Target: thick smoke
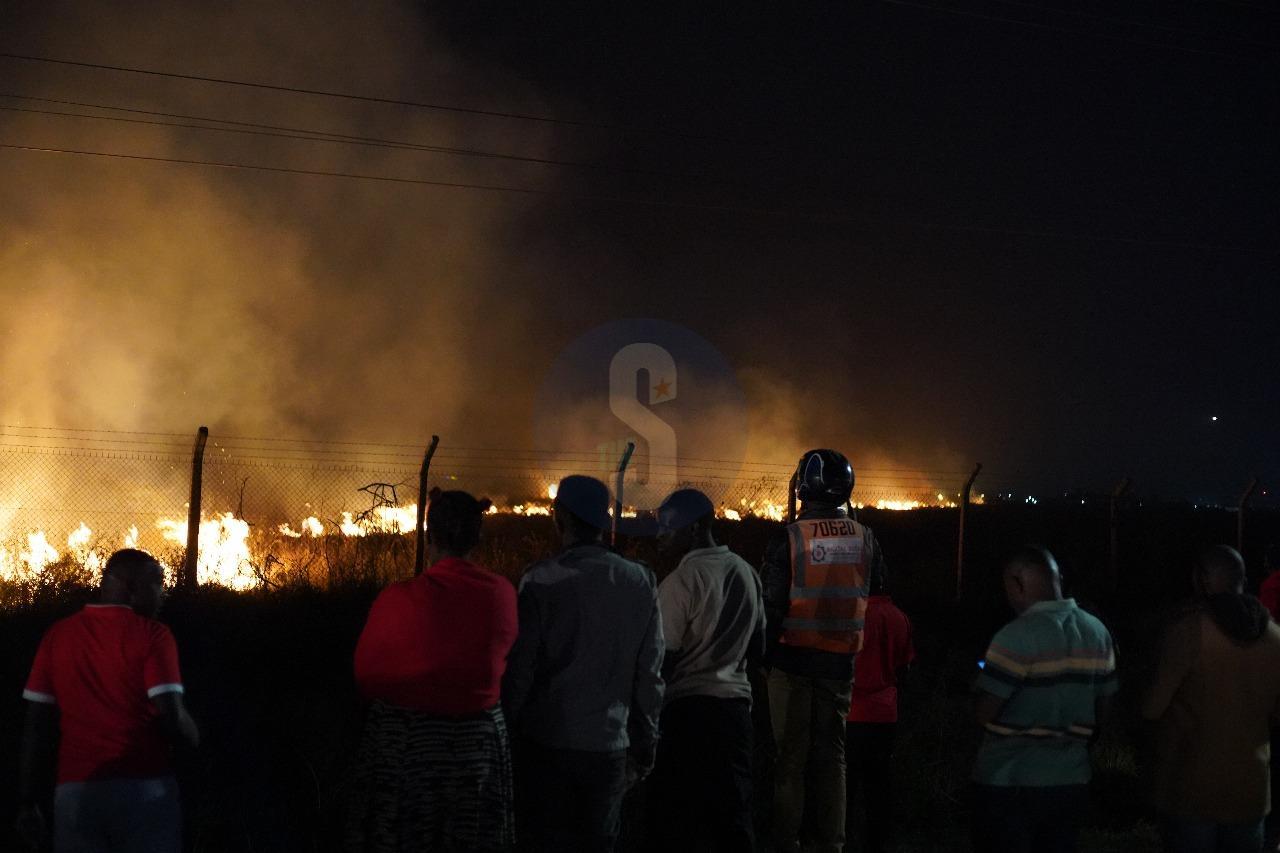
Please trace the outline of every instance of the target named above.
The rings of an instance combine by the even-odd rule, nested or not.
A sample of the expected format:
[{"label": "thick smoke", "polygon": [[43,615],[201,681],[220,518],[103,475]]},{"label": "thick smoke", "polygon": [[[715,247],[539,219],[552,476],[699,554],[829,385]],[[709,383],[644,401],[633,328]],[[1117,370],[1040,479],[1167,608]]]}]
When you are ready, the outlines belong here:
[{"label": "thick smoke", "polygon": [[[532,344],[519,315],[520,296],[503,290],[503,271],[517,260],[503,254],[501,233],[530,212],[536,200],[464,190],[6,151],[0,157],[0,294],[0,418],[4,423],[187,432],[202,422],[225,433],[385,439],[486,428],[475,407],[500,382],[505,408],[523,406],[521,383],[501,382],[511,355]],[[284,11],[274,3],[157,5],[116,18],[83,3],[10,27],[5,40],[11,49],[111,63],[450,103],[486,103],[523,111],[549,108],[535,93],[454,56],[410,4],[311,4]],[[29,95],[534,155],[545,154],[552,139],[535,124],[462,119],[447,113],[8,61],[5,89]],[[0,140],[19,144],[464,182],[551,186],[549,172],[432,154],[3,112]],[[76,110],[5,100],[5,105]]]}]

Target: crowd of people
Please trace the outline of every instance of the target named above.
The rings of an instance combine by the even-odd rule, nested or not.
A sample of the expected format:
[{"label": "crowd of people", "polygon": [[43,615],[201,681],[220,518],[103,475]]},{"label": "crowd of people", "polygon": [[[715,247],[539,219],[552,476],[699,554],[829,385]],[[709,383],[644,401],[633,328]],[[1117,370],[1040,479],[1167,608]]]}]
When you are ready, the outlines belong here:
[{"label": "crowd of people", "polygon": [[[759,570],[714,538],[714,504],[699,490],[677,490],[656,510],[659,548],[679,564],[658,584],[652,570],[605,545],[611,499],[606,485],[588,476],[567,476],[559,485],[553,512],[561,549],[528,568],[517,586],[471,561],[488,503],[459,490],[434,494],[427,511],[430,566],[417,577],[385,587],[373,604],[354,652],[354,677],[369,708],[351,781],[343,844],[350,851],[612,851],[619,837],[626,794],[643,783],[648,849],[667,851],[886,851],[894,848],[893,752],[900,678],[914,657],[910,622],[886,593],[885,560],[876,537],[849,509],[854,470],[839,452],[815,449],[801,457],[795,480],[799,512],[770,542]],[[18,835],[35,850],[50,841],[57,853],[175,853],[182,849],[181,812],[169,754],[175,741],[195,748],[200,734],[185,708],[175,638],[156,617],[163,595],[163,569],[143,550],[116,551],[104,568],[99,600],[47,630],[27,680]],[[973,843],[979,851],[1073,851],[1089,806],[1090,746],[1107,723],[1118,684],[1114,641],[1101,621],[1064,597],[1056,559],[1043,548],[1028,545],[1003,564],[1004,593],[1017,616],[992,637],[975,682],[974,716],[983,736],[973,770]],[[1165,633],[1157,671],[1140,705],[1157,742],[1154,798],[1167,851],[1259,851],[1268,840],[1270,725],[1280,717],[1280,631],[1261,602],[1245,593],[1245,565],[1236,551],[1221,545],[1201,553],[1195,575],[1199,598]],[[755,791],[753,704],[767,708],[774,757],[772,791]],[[757,839],[754,803],[769,803],[768,838]],[[857,839],[849,830],[858,797],[866,817]],[[49,784],[55,785],[51,819],[40,809]]]}]

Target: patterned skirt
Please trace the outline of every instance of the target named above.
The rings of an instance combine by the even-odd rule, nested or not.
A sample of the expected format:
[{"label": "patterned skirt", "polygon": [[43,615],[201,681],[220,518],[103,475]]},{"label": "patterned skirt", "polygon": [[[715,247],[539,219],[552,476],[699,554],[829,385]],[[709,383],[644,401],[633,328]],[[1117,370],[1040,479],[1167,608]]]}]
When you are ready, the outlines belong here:
[{"label": "patterned skirt", "polygon": [[503,851],[514,844],[513,789],[510,748],[504,719],[500,707],[464,718],[446,718],[375,702],[370,709],[351,783],[352,793],[346,824],[345,847],[351,853],[409,853],[413,851]]}]

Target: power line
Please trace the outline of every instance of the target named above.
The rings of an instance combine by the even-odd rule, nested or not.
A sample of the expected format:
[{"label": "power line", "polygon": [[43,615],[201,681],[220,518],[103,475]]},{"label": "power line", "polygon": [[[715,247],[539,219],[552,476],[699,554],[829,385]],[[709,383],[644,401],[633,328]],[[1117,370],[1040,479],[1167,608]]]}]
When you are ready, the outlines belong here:
[{"label": "power line", "polygon": [[[8,106],[0,106],[0,110],[19,113],[88,119],[140,125],[209,131],[285,139],[435,153],[457,156],[504,160],[522,163],[587,169],[685,180],[700,179],[699,175],[661,172],[589,162],[561,160],[389,139],[208,117],[119,107],[108,105],[27,96],[0,92],[0,98],[38,102],[122,112],[183,120],[175,122],[158,121]],[[209,122],[234,126],[221,127],[185,122]]]},{"label": "power line", "polygon": [[174,72],[4,52],[0,52],[0,58],[52,64],[208,83],[389,105],[409,107],[462,114],[618,132],[668,136],[694,140],[725,141],[684,132],[648,127],[634,127],[524,113],[509,112],[457,106],[448,104],[415,101],[326,90],[314,89]]},{"label": "power line", "polygon": [[923,230],[940,230],[1078,241],[1090,241],[1219,252],[1233,252],[1271,256],[1280,254],[1280,250],[1221,244],[1151,239],[1111,235],[956,224],[907,222],[885,220],[873,224],[846,214],[836,212],[754,207],[567,193],[530,187],[519,187],[298,168],[231,162],[130,154],[0,142],[0,149],[215,168],[346,179],[557,198],[573,201],[774,217],[787,216],[846,225],[873,231],[876,226],[889,226]]},{"label": "power line", "polygon": [[1135,44],[1148,47],[1221,58],[1241,62],[1256,64],[1254,60],[1230,54],[1141,39],[1094,31],[1069,28],[1051,24],[1001,16],[920,2],[913,0],[880,0],[887,4],[919,9],[946,14],[1028,27],[1080,36],[1086,36]]}]

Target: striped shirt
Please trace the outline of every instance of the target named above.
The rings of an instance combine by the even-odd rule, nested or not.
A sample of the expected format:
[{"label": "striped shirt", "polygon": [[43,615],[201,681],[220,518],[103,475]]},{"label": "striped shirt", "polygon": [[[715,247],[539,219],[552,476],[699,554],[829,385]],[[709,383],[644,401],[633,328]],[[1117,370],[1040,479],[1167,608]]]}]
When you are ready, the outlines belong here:
[{"label": "striped shirt", "polygon": [[1000,786],[1043,786],[1085,784],[1091,777],[1087,745],[1096,725],[1095,712],[1097,698],[1114,694],[1117,689],[1114,647],[1111,636],[1099,620],[1079,608],[1073,599],[1035,603],[996,634],[990,645],[976,688],[1006,701],[996,719],[988,724],[975,766],[974,780],[980,784]]}]

